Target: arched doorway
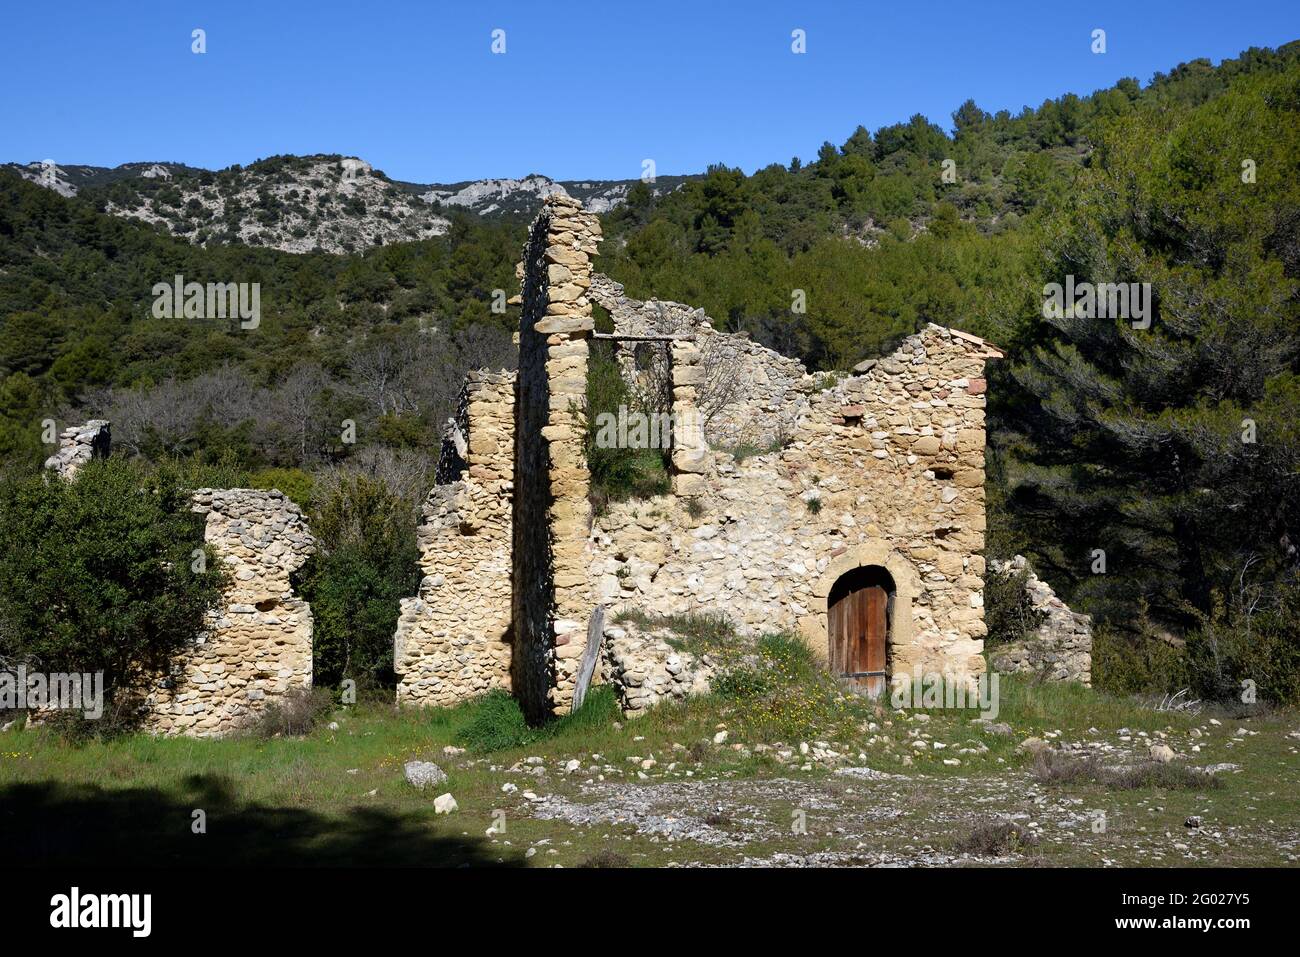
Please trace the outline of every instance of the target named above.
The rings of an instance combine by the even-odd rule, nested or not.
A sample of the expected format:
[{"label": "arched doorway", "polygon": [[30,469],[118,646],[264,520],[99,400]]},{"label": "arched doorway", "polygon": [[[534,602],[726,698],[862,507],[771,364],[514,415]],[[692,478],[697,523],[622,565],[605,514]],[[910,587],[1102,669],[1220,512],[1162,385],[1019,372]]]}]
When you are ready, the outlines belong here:
[{"label": "arched doorway", "polygon": [[885,690],[888,665],[889,639],[893,622],[895,583],[889,573],[881,566],[865,566],[848,571],[835,582],[828,597],[828,656],[831,670],[874,699]]}]

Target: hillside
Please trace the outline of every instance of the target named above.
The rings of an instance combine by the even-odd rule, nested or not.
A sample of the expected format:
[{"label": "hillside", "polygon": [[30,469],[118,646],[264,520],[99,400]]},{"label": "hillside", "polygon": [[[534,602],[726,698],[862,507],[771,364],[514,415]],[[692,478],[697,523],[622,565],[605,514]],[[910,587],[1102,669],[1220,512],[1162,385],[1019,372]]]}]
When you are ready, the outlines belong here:
[{"label": "hillside", "polygon": [[[214,172],[171,162],[134,162],[112,168],[44,162],[4,164],[29,181],[92,205],[100,212],[153,224],[198,246],[238,243],[296,253],[316,251],[338,253],[443,235],[449,227],[449,213],[460,210],[488,218],[530,219],[546,196],[559,192],[576,197],[592,212],[605,213],[622,204],[636,181],[555,181],[536,173],[521,179],[493,179],[426,185],[394,181],[365,161],[336,155],[274,157]],[[663,177],[651,187],[654,196],[670,192],[689,177]]]},{"label": "hillside", "polygon": [[[468,209],[483,216],[509,216],[528,219],[536,213],[541,200],[550,195],[561,193],[579,200],[589,212],[606,213],[625,204],[629,193],[640,181],[636,180],[612,181],[556,181],[539,174],[532,174],[520,180],[506,179],[477,180],[447,185],[431,185],[421,196],[428,202]],[[684,183],[699,177],[677,176],[658,177],[648,188],[653,196],[662,196],[678,188]]]}]

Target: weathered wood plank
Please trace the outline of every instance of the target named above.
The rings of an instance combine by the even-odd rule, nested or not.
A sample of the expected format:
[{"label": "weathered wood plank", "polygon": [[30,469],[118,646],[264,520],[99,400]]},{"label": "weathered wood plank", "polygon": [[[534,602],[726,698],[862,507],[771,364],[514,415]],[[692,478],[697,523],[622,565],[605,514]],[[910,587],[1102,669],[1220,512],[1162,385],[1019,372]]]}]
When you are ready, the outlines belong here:
[{"label": "weathered wood plank", "polygon": [[603,629],[605,609],[603,605],[596,605],[589,623],[586,645],[575,685],[572,710],[577,711],[584,701],[592,679],[599,656],[600,646],[603,640]]}]

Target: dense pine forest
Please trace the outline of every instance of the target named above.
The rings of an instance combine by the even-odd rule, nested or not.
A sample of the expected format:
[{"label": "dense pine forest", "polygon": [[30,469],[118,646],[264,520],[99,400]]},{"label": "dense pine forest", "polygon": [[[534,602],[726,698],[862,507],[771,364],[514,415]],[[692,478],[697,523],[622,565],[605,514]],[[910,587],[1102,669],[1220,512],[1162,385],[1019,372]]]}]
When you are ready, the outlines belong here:
[{"label": "dense pine forest", "polygon": [[[1024,553],[1071,603],[1100,620],[1095,669],[1099,683],[1127,691],[1193,686],[1202,694],[1226,697],[1249,675],[1278,700],[1300,700],[1300,210],[1300,41],[1275,50],[1252,49],[1217,66],[1198,59],[1152,78],[993,115],[967,99],[943,125],[921,116],[871,132],[860,126],[844,143],[749,174],[720,165],[668,192],[638,185],[605,217],[601,267],[635,295],[701,305],[721,329],[740,330],[818,370],[844,370],[931,321],[987,337],[1008,355],[992,369],[989,391],[990,556]],[[35,474],[47,454],[42,423],[108,418],[121,456],[182,471],[188,481],[277,487],[309,506],[327,548],[308,585],[326,655],[322,679],[360,670],[380,684],[398,596],[414,592],[414,520],[464,371],[512,365],[517,310],[501,302],[518,291],[514,271],[527,220],[451,211],[446,235],[337,255],[188,242],[162,228],[101,213],[109,187],[69,199],[0,169],[0,464],[11,484]],[[152,287],[179,274],[188,282],[260,282],[263,314],[256,330],[234,321],[154,318]],[[1148,330],[1122,320],[1044,315],[1044,286],[1075,281],[1151,283],[1156,308]]]}]

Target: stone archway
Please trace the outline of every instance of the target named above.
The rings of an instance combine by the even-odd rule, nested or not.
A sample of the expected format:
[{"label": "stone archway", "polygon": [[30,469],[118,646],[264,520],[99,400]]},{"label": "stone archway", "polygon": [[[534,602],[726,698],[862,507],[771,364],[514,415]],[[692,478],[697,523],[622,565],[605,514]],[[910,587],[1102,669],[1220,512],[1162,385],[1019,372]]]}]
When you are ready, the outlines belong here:
[{"label": "stone archway", "polygon": [[886,648],[887,670],[894,672],[909,670],[919,655],[915,640],[914,604],[921,589],[921,579],[914,565],[884,539],[874,539],[848,548],[833,557],[813,584],[812,594],[818,605],[815,612],[800,620],[800,633],[816,657],[830,667],[829,600],[837,582],[858,569],[881,568],[893,583],[891,607],[889,611]]}]

